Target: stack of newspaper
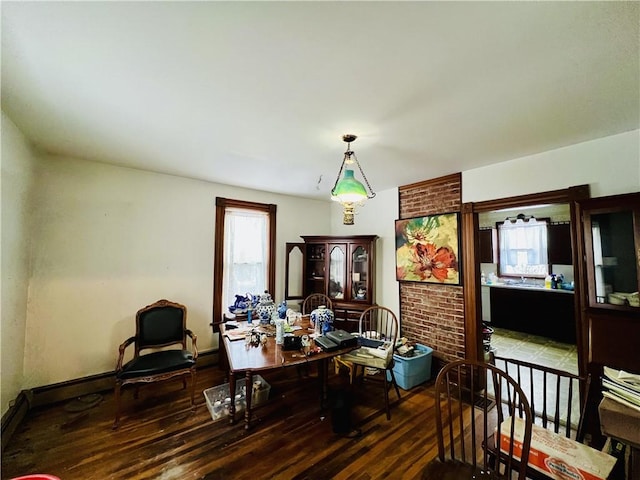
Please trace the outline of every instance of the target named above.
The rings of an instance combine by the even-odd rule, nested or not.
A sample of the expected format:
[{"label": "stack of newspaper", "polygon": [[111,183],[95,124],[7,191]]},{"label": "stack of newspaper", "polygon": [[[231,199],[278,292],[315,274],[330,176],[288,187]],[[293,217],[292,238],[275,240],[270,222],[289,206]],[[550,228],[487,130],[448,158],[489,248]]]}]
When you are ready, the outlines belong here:
[{"label": "stack of newspaper", "polygon": [[614,400],[636,410],[640,411],[640,375],[626,372],[622,370],[616,370],[608,367],[604,367],[604,375],[602,379],[603,391],[603,396]]}]

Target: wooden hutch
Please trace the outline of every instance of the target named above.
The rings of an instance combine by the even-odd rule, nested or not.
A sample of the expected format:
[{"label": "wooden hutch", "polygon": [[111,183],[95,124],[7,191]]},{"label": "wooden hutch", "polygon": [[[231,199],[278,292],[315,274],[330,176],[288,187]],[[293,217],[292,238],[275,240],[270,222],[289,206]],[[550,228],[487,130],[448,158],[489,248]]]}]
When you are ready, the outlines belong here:
[{"label": "wooden hutch", "polygon": [[367,308],[375,304],[375,253],[376,235],[360,235],[356,236],[302,236],[305,242],[302,246],[303,256],[303,291],[305,297],[313,293],[323,293],[332,299],[336,328],[348,331],[357,331],[360,314]]}]

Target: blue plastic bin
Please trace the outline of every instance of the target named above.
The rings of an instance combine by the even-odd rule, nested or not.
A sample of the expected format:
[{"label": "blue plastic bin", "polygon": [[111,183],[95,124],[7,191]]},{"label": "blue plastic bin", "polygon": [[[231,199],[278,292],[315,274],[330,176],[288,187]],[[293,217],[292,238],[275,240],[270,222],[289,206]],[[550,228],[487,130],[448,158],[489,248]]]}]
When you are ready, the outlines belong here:
[{"label": "blue plastic bin", "polygon": [[[404,357],[394,353],[394,366],[393,370],[396,381],[399,387],[405,390],[408,390],[420,384],[425,382],[431,378],[431,373],[432,355],[433,349],[427,346],[416,344],[415,349],[415,355],[412,357]],[[390,374],[387,373],[388,380],[391,380]]]}]

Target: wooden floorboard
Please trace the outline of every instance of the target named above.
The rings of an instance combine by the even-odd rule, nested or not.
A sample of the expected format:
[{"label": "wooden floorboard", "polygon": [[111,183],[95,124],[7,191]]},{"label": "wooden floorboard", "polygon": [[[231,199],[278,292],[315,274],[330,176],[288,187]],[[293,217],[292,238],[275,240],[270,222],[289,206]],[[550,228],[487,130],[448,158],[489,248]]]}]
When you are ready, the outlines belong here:
[{"label": "wooden floorboard", "polygon": [[[64,480],[109,479],[141,480],[146,479],[245,479],[354,480],[390,478],[403,480],[421,478],[421,471],[437,453],[434,417],[434,393],[431,382],[401,392],[402,400],[398,402],[394,391],[389,392],[392,403],[391,421],[385,419],[383,392],[377,384],[358,385],[353,394],[352,421],[362,434],[355,439],[333,434],[330,409],[321,411],[319,403],[316,375],[300,376],[295,368],[262,374],[272,387],[269,402],[256,410],[253,428],[246,432],[242,421],[230,426],[226,420],[213,421],[205,404],[202,390],[224,382],[224,374],[216,366],[199,370],[196,390],[197,408],[195,414],[189,407],[189,398],[180,381],[142,387],[139,400],[133,399],[133,390],[124,390],[121,424],[119,430],[112,430],[114,403],[113,392],[105,392],[99,405],[79,413],[67,412],[64,403],[32,410],[11,438],[2,455],[2,479],[30,473],[50,473]],[[344,377],[331,374],[330,385],[333,389],[344,388]]]}]

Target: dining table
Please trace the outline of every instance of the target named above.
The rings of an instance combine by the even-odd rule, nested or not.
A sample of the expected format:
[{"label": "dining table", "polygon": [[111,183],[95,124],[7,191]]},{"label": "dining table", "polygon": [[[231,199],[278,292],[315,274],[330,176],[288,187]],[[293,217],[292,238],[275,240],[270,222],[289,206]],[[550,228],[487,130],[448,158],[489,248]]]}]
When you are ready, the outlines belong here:
[{"label": "dining table", "polygon": [[227,321],[220,324],[220,335],[228,364],[229,387],[231,402],[229,413],[231,425],[236,422],[236,407],[235,402],[236,380],[243,375],[246,379],[246,404],[244,416],[246,429],[250,428],[252,415],[253,375],[273,370],[316,363],[318,367],[318,374],[321,409],[327,397],[328,364],[330,359],[357,349],[357,345],[326,351],[316,344],[314,331],[309,315],[302,315],[290,324],[285,320],[286,330],[290,330],[285,336],[301,338],[295,349],[285,348],[284,339],[281,344],[276,337],[276,327],[270,323],[239,321]]}]

